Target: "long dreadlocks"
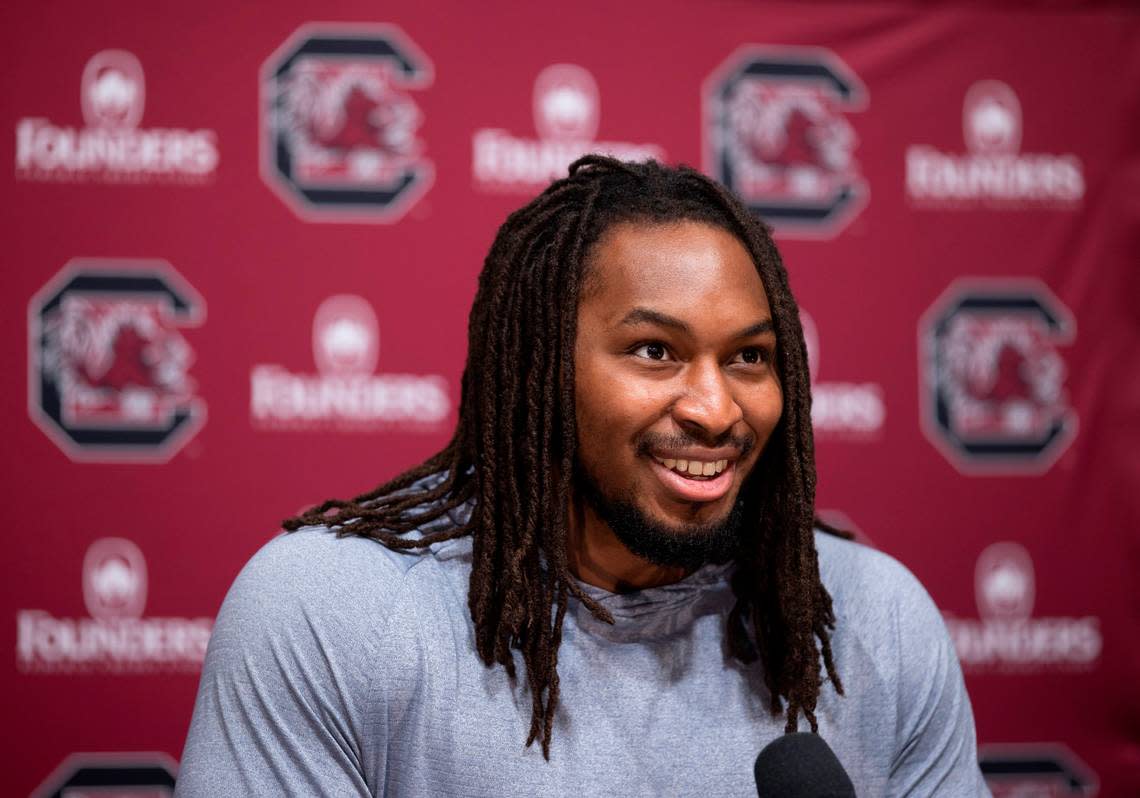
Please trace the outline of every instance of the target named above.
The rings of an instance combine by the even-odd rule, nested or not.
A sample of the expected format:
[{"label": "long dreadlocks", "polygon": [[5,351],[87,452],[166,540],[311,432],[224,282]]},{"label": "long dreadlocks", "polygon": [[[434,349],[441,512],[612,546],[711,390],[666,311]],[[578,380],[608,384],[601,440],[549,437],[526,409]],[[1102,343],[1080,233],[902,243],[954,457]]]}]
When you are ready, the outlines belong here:
[{"label": "long dreadlocks", "polygon": [[[456,431],[447,446],[432,458],[353,500],[330,500],[283,524],[290,531],[309,525],[330,525],[338,535],[368,537],[394,549],[420,548],[467,535],[474,540],[468,599],[478,653],[488,667],[498,662],[515,679],[514,648],[521,652],[533,704],[527,746],[539,739],[547,759],[559,693],[557,658],[565,614],[571,596],[601,620],[613,623],[611,614],[585,593],[572,575],[567,560],[568,511],[576,452],[574,352],[579,294],[589,276],[591,248],[610,227],[623,221],[656,224],[687,220],[712,224],[733,233],[749,250],[767,292],[778,342],[777,367],[785,398],[784,413],[755,469],[764,476],[745,485],[749,524],[731,584],[737,602],[728,618],[727,639],[731,653],[743,662],[761,661],[772,713],[778,716],[786,700],[786,731],[796,731],[801,713],[816,731],[815,709],[822,685],[821,664],[838,693],[843,693],[829,642],[835,620],[831,599],[821,582],[813,539],[815,474],[806,348],[798,313],[781,260],[767,228],[723,188],[689,167],[667,168],[655,162],[629,163],[591,154],[572,163],[568,174],[504,222],[486,259],[469,320],[469,344]],[[466,505],[472,510],[464,523],[423,527]]]}]

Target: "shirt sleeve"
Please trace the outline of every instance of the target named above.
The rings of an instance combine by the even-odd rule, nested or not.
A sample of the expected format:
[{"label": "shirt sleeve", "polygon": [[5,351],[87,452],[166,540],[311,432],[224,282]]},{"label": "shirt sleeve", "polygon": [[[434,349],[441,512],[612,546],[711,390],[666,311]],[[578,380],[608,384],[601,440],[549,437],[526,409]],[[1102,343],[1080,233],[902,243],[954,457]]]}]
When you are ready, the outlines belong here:
[{"label": "shirt sleeve", "polygon": [[[251,559],[233,584],[218,615],[207,653],[176,788],[176,796],[324,795],[367,796],[384,780],[384,735],[384,690],[372,690],[378,642],[403,581],[399,569],[365,548],[376,544],[358,539],[339,540],[324,530],[304,530],[275,538]],[[377,573],[377,563],[387,564],[387,573]]]},{"label": "shirt sleeve", "polygon": [[957,656],[941,615],[923,587],[908,573],[895,613],[897,642],[900,656],[900,698],[897,746],[890,773],[888,791],[889,796],[991,796],[978,765],[975,727],[972,709]]}]

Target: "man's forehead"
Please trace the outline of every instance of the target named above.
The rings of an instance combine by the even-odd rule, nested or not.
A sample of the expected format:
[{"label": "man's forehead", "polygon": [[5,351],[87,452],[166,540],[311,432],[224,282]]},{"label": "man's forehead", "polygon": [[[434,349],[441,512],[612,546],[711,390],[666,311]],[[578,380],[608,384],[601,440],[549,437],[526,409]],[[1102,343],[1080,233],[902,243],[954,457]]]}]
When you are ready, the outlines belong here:
[{"label": "man's forehead", "polygon": [[682,220],[668,223],[624,223],[613,226],[600,238],[590,254],[580,301],[614,305],[613,312],[638,306],[664,306],[675,310],[714,303],[752,301],[767,308],[767,296],[755,264],[745,246],[735,235],[720,227],[697,221]]}]

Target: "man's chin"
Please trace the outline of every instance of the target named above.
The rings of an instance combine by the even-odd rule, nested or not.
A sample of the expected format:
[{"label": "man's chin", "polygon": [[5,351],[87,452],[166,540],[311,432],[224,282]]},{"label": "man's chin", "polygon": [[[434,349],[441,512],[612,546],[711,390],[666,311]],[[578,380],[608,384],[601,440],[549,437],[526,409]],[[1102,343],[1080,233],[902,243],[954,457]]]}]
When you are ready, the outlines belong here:
[{"label": "man's chin", "polygon": [[723,563],[735,558],[739,552],[742,537],[743,503],[738,499],[710,519],[701,517],[714,510],[719,502],[702,505],[676,505],[667,512],[661,507],[651,509],[641,507],[633,491],[617,497],[606,495],[597,481],[578,465],[575,469],[575,490],[628,550],[647,562],[664,567],[680,567],[691,570],[708,563]]},{"label": "man's chin", "polygon": [[615,507],[606,520],[616,536],[630,551],[649,562],[662,566],[676,566],[693,569],[709,563],[727,562],[738,555],[741,539],[741,511],[731,512],[712,522],[695,522],[655,521],[629,505]]},{"label": "man's chin", "polygon": [[691,516],[671,517],[642,508],[628,498],[612,499],[601,494],[595,486],[584,486],[583,496],[622,544],[634,554],[650,563],[666,567],[680,567],[691,570],[709,563],[724,563],[736,557],[740,549],[743,509],[739,501],[710,520]]},{"label": "man's chin", "polygon": [[698,534],[703,529],[726,523],[732,512],[734,504],[733,500],[726,498],[715,502],[700,503],[669,501],[638,507],[638,511],[650,522],[664,529],[669,530],[679,535]]}]

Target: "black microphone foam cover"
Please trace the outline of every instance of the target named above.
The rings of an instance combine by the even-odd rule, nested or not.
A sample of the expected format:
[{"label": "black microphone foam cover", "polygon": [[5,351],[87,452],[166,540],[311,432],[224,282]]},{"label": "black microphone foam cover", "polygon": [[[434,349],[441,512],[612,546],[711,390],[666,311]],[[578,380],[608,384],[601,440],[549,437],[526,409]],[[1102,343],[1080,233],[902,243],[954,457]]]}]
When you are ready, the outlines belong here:
[{"label": "black microphone foam cover", "polygon": [[766,746],[757,757],[754,770],[758,794],[761,798],[855,798],[854,787],[848,775],[834,753],[821,737],[813,733],[798,732],[781,736]]}]

